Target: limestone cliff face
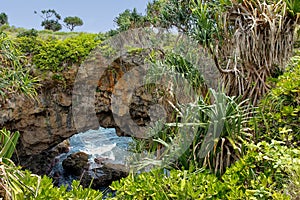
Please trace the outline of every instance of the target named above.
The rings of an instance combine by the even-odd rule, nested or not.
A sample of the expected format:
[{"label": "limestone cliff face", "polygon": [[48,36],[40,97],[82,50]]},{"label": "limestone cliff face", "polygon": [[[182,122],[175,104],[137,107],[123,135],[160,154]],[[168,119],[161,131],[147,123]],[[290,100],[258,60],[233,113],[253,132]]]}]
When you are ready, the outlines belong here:
[{"label": "limestone cliff face", "polygon": [[[50,156],[48,153],[51,148],[80,131],[84,131],[93,128],[97,129],[89,120],[86,116],[81,118],[77,116],[76,120],[85,122],[85,125],[81,127],[75,127],[74,112],[72,108],[72,99],[74,83],[79,67],[74,65],[71,69],[60,74],[64,79],[64,81],[56,80],[50,71],[43,82],[36,100],[34,100],[18,95],[10,97],[5,101],[0,103],[0,128],[5,127],[13,131],[20,131],[21,135],[17,148],[18,152],[18,158],[21,165],[30,168],[34,162],[39,162],[41,169],[46,162],[40,155]],[[87,83],[92,85],[96,84],[96,91],[93,93],[95,101],[89,106],[96,115],[99,125],[103,127],[115,127],[119,135],[127,135],[123,131],[117,127],[111,109],[111,98],[112,92],[117,82],[125,73],[138,66],[142,65],[144,61],[144,57],[139,55],[129,54],[114,61],[110,67],[106,67],[103,74],[100,79],[93,79],[93,75],[84,80],[80,80],[86,87]],[[156,104],[160,97],[154,92],[146,93],[141,87],[134,95],[130,104],[130,115],[134,122],[140,126],[145,126],[150,121],[148,110],[152,104]],[[125,82],[122,85],[123,89],[133,87]],[[94,74],[91,68],[89,73]],[[92,102],[86,102],[88,105]]]},{"label": "limestone cliff face", "polygon": [[[17,149],[20,155],[31,155],[40,153],[45,150],[50,148],[76,133],[76,131],[73,125],[71,107],[72,103],[71,98],[72,94],[72,90],[71,86],[65,86],[61,83],[53,79],[52,78],[52,73],[48,73],[50,77],[45,79],[41,87],[38,92],[38,95],[35,100],[20,95],[16,95],[9,98],[4,102],[2,102],[0,113],[0,127],[4,126],[11,130],[15,131],[18,130],[21,134]],[[63,74],[66,82],[72,82],[75,76],[78,67],[74,67],[74,68]]]},{"label": "limestone cliff face", "polygon": [[18,146],[19,153],[27,155],[37,154],[51,147],[65,139],[73,135],[76,131],[74,128],[72,120],[71,103],[70,92],[59,88],[51,88],[41,91],[36,101],[22,96],[16,96],[10,99],[8,103],[3,105],[0,113],[1,125],[6,127],[11,130],[18,130],[21,134]]}]

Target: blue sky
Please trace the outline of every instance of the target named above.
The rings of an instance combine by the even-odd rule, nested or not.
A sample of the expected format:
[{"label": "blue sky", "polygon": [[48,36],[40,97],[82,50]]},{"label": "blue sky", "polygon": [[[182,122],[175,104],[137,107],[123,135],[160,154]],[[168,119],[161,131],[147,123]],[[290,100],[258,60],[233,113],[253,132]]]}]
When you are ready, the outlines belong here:
[{"label": "blue sky", "polygon": [[[84,21],[84,25],[80,27],[76,27],[74,31],[92,32],[96,33],[103,32],[116,28],[116,26],[113,21],[115,17],[126,9],[130,9],[137,8],[139,13],[145,13],[145,11],[147,4],[150,0],[17,0],[1,0],[0,14],[2,11],[8,15],[8,20],[10,25],[18,27],[22,27],[30,29],[34,28],[41,31],[44,28],[40,26],[42,19],[39,15],[33,13],[36,11],[40,13],[41,10],[55,9],[63,18],[69,16],[78,16]],[[68,31],[64,27],[62,31]]]}]

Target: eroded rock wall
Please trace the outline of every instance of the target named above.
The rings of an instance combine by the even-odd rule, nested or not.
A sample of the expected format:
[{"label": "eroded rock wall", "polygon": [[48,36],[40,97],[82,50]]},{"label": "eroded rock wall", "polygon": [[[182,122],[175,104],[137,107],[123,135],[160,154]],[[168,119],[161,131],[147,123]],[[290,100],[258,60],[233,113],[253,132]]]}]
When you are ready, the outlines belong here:
[{"label": "eroded rock wall", "polygon": [[[78,70],[79,66],[73,66],[72,69],[66,71],[60,74],[63,79],[56,80],[53,73],[46,74],[35,101],[20,95],[10,97],[6,101],[0,102],[1,107],[0,114],[0,128],[5,127],[12,131],[19,131],[21,134],[17,149],[17,154],[14,159],[21,165],[39,174],[46,173],[46,168],[48,168],[52,159],[57,155],[57,151],[51,151],[52,148],[64,140],[79,132],[94,128],[98,130],[98,127],[93,127],[93,123],[89,124],[90,122],[87,116],[77,119],[83,121],[87,124],[79,129],[75,126],[72,105],[73,86]],[[90,106],[97,117],[100,126],[105,127],[115,127],[119,135],[127,135],[122,130],[118,128],[114,120],[111,109],[111,96],[115,85],[124,74],[134,68],[142,65],[144,61],[144,57],[140,55],[128,54],[114,61],[110,67],[106,67],[103,74],[100,79],[93,79],[93,76],[83,81],[82,84],[96,84],[95,101]],[[141,126],[145,126],[149,121],[148,109],[153,104],[157,103],[158,96],[152,92],[151,94],[147,94],[141,89],[134,93],[133,101],[130,105],[130,114],[134,122]],[[123,87],[133,87],[124,83]],[[89,73],[93,73],[92,68]]]}]

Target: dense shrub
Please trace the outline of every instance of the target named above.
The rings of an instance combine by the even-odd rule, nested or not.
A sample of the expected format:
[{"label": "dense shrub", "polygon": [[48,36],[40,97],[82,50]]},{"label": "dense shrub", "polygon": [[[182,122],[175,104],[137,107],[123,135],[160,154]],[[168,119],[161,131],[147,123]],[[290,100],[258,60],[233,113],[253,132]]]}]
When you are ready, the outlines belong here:
[{"label": "dense shrub", "polygon": [[69,68],[74,64],[80,64],[93,49],[101,42],[98,38],[98,34],[86,34],[82,33],[77,36],[72,37],[62,40],[55,37],[49,37],[48,39],[44,39],[31,37],[21,37],[17,39],[20,49],[25,55],[32,54],[32,63],[38,68],[42,70],[49,70],[55,72],[62,71]]},{"label": "dense shrub", "polygon": [[188,171],[172,170],[169,175],[164,174],[162,170],[157,170],[147,173],[143,173],[137,176],[130,176],[124,179],[119,182],[114,182],[110,188],[117,190],[117,193],[115,199],[221,199],[222,193],[226,193],[226,188],[224,184],[218,180],[215,176],[206,172],[200,172],[188,173]]},{"label": "dense shrub", "polygon": [[79,186],[79,181],[73,181],[71,190],[69,190],[67,186],[55,187],[52,182],[52,180],[46,176],[41,177],[30,173],[29,171],[24,171],[20,170],[20,168],[13,165],[4,165],[0,170],[0,178],[3,185],[0,186],[0,198],[4,197],[9,200],[10,198],[20,200],[26,199],[27,200],[50,199],[102,199],[102,192],[98,191],[88,188],[83,188],[80,184]]},{"label": "dense shrub", "polygon": [[283,142],[273,140],[271,143],[263,142],[256,144],[258,145],[252,144],[248,145],[248,154],[229,168],[222,177],[222,179],[229,191],[226,195],[229,199],[249,199],[254,197],[257,199],[270,199],[283,198],[287,199],[288,197],[283,194],[283,190],[288,190],[288,184],[291,174],[296,168],[300,166],[300,149],[293,149],[283,146]]},{"label": "dense shrub", "polygon": [[[256,135],[259,140],[265,140],[270,141],[271,139],[275,139],[285,141],[287,145],[299,146],[300,136],[300,78],[300,56],[295,56],[292,60],[294,65],[281,76],[277,80],[276,86],[260,103],[260,114],[254,117],[256,128]],[[297,53],[300,55],[300,52]]]},{"label": "dense shrub", "polygon": [[41,40],[37,37],[28,37],[28,35],[24,35],[20,34],[16,39],[16,43],[18,47],[18,48],[23,54],[27,56],[30,55],[32,56],[33,53],[38,53],[37,47],[41,42]]},{"label": "dense shrub", "polygon": [[24,192],[20,193],[19,199],[75,199],[91,199],[95,200],[98,199],[102,199],[102,193],[99,191],[94,190],[89,188],[83,188],[80,184],[79,186],[79,181],[73,181],[72,185],[72,189],[68,191],[68,187],[67,186],[55,187],[52,182],[52,179],[51,179],[46,176],[41,177],[34,175],[27,171],[25,171],[24,174],[25,176],[21,179],[28,189],[23,191]]},{"label": "dense shrub", "polygon": [[37,37],[38,35],[38,31],[32,28],[33,29],[28,30],[18,33],[17,37]]},{"label": "dense shrub", "polygon": [[[156,170],[148,173],[144,173],[135,176],[133,175],[112,184],[111,188],[118,191],[113,199],[290,199],[289,176],[293,173],[299,177],[299,171],[294,171],[300,167],[300,149],[291,149],[285,146],[282,146],[282,142],[274,141],[270,143],[264,142],[256,144],[247,144],[248,149],[247,154],[240,160],[227,169],[224,175],[219,179],[214,175],[206,171],[189,173],[188,171],[172,170],[169,175],[162,170]],[[299,188],[293,188],[293,191],[299,191]]]}]

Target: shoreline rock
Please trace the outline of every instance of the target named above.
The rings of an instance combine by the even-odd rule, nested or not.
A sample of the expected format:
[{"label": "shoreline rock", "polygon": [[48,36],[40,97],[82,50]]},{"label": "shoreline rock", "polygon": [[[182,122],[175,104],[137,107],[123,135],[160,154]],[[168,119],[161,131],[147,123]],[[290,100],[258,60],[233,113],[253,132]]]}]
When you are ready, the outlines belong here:
[{"label": "shoreline rock", "polygon": [[69,155],[62,163],[63,168],[65,171],[65,173],[70,174],[77,176],[81,176],[84,171],[88,170],[89,165],[88,164],[89,155],[83,152],[79,152]]},{"label": "shoreline rock", "polygon": [[103,159],[101,163],[101,167],[97,168],[94,168],[89,170],[84,173],[81,180],[81,185],[82,183],[83,187],[87,187],[91,186],[91,188],[96,189],[107,187],[114,181],[119,180],[128,176],[129,172],[129,171],[128,167],[124,164],[108,159]]}]

